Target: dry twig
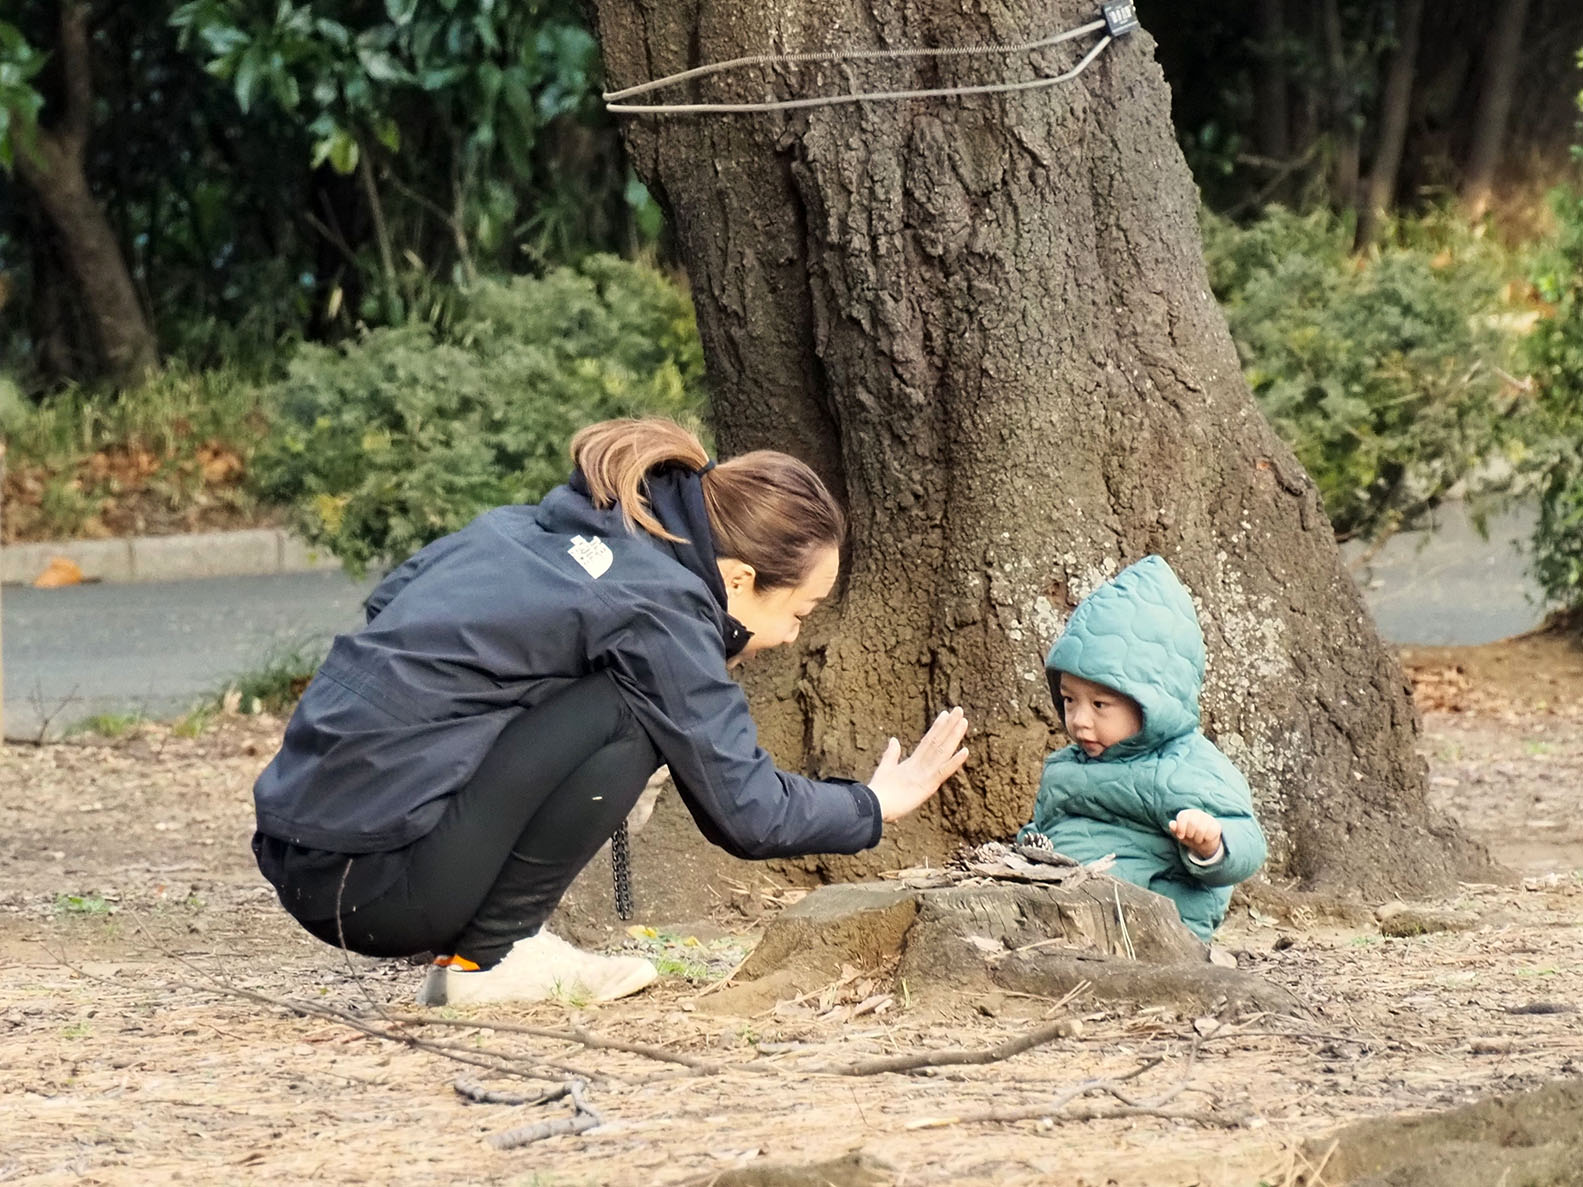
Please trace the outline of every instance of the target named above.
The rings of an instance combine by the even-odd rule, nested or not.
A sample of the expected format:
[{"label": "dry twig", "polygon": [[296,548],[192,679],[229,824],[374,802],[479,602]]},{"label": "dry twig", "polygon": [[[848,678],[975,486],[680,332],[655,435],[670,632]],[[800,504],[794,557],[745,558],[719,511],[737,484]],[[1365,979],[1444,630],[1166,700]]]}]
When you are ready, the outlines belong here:
[{"label": "dry twig", "polygon": [[997,1062],[1059,1038],[1072,1037],[1080,1033],[1080,1027],[1073,1019],[1064,1019],[1043,1026],[993,1048],[979,1049],[955,1049],[873,1059],[846,1065],[830,1065],[803,1069],[814,1074],[861,1076],[910,1071],[931,1067],[953,1065],[979,1065]]},{"label": "dry twig", "polygon": [[472,1019],[451,1019],[424,1015],[383,1013],[382,1017],[393,1023],[409,1025],[426,1025],[473,1029],[486,1029],[527,1035],[581,1045],[590,1049],[619,1051],[658,1061],[679,1064],[703,1074],[720,1074],[730,1070],[767,1071],[751,1064],[728,1065],[691,1056],[665,1048],[607,1038],[593,1034],[581,1028],[560,1030],[486,1018]]},{"label": "dry twig", "polygon": [[491,1136],[487,1141],[494,1149],[505,1150],[517,1148],[555,1135],[580,1133],[603,1123],[601,1115],[587,1103],[584,1094],[585,1086],[582,1081],[574,1079],[564,1084],[561,1091],[548,1094],[540,1101],[530,1102],[536,1104],[566,1096],[570,1097],[574,1111],[572,1116],[520,1127]]},{"label": "dry twig", "polygon": [[531,1097],[515,1094],[498,1092],[486,1088],[476,1081],[459,1076],[453,1082],[453,1087],[457,1094],[470,1102],[483,1104],[522,1105],[546,1103],[565,1095],[565,1086],[550,1090],[538,1097]]},{"label": "dry twig", "polygon": [[509,1150],[551,1137],[563,1134],[577,1134],[602,1124],[596,1114],[576,1113],[570,1117],[556,1119],[521,1127],[494,1135],[487,1139],[489,1145],[498,1150]]}]

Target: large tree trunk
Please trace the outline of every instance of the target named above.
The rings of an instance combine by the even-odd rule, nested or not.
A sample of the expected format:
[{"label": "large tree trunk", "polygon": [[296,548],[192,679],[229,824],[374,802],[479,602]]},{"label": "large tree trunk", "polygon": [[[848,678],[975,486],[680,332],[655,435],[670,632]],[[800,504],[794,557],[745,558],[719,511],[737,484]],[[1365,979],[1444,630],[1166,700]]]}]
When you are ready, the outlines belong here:
[{"label": "large tree trunk", "polygon": [[87,6],[72,0],[62,0],[60,59],[64,81],[64,111],[56,126],[38,131],[36,152],[21,149],[16,153],[17,171],[36,196],[56,232],[78,294],[95,330],[106,373],[118,384],[137,383],[157,362],[157,345],[109,221],[90,190],[85,171],[85,155],[92,124],[92,97]]},{"label": "large tree trunk", "polygon": [[1378,139],[1359,214],[1355,245],[1361,250],[1372,245],[1393,204],[1410,114],[1424,0],[1401,0],[1396,9],[1396,46],[1392,54],[1382,101]]},{"label": "large tree trunk", "polygon": [[[1199,599],[1210,653],[1205,728],[1252,780],[1278,873],[1374,893],[1446,886],[1470,851],[1453,831],[1430,822],[1408,688],[1343,567],[1313,485],[1253,405],[1201,260],[1195,186],[1172,135],[1167,88],[1143,32],[1117,42],[1077,81],[1021,95],[852,105],[789,113],[635,118],[625,128],[636,167],[672,213],[696,297],[724,452],[769,445],[802,453],[845,491],[854,527],[849,580],[837,608],[812,622],[802,651],[753,678],[767,744],[783,761],[830,773],[866,775],[888,735],[915,736],[942,705],[965,705],[975,726],[971,767],[916,819],[888,833],[880,864],[938,854],[943,837],[1004,835],[1028,818],[1041,762],[1056,735],[1041,659],[1075,603],[1121,566],[1150,552],[1163,553]],[[705,0],[598,0],[599,34],[614,87],[722,59],[774,51],[1020,42],[1092,19],[1083,0],[992,2],[971,18],[952,0],[811,0],[764,7]],[[1025,56],[882,66],[804,67],[703,80],[694,98],[740,101],[845,89],[974,83],[1031,75]],[[1050,75],[1076,61],[1072,46],[1036,54],[1035,67]]]},{"label": "large tree trunk", "polygon": [[1513,100],[1524,25],[1530,0],[1506,0],[1499,8],[1493,36],[1488,41],[1478,107],[1463,190],[1463,203],[1471,220],[1479,220],[1488,210],[1496,172],[1505,143],[1507,122]]}]

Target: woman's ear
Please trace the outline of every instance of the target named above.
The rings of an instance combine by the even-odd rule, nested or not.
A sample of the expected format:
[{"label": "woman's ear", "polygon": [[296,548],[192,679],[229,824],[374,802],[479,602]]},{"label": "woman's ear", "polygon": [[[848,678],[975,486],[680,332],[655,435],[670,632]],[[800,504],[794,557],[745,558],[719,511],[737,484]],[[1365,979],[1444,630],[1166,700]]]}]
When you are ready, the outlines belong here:
[{"label": "woman's ear", "polygon": [[717,564],[728,593],[752,592],[756,581],[756,569],[752,565],[735,558],[719,559]]}]

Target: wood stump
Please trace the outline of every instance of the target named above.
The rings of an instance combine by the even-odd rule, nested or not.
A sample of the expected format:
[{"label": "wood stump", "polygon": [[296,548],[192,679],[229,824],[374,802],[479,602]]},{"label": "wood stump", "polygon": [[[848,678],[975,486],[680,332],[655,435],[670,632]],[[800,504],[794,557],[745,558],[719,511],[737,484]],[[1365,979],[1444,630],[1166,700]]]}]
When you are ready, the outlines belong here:
[{"label": "wood stump", "polygon": [[973,996],[1008,990],[1056,998],[1088,981],[1092,997],[1103,1001],[1175,1006],[1194,1013],[1229,1007],[1291,1013],[1301,1009],[1290,993],[1243,972],[1209,964],[1207,948],[1180,921],[1174,904],[1159,895],[1102,874],[1063,884],[991,881],[920,888],[892,882],[838,884],[817,889],[774,921],[737,975],[737,983],[699,1002],[718,1012],[754,1012],[829,984],[847,967],[875,969],[895,960],[897,980],[913,1003],[944,1010]]}]

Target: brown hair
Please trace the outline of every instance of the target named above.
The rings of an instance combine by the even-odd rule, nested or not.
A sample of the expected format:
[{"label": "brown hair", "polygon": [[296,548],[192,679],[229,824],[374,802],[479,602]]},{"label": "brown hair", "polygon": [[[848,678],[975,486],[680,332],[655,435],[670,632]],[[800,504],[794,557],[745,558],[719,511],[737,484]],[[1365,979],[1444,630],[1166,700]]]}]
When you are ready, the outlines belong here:
[{"label": "brown hair", "polygon": [[[846,519],[825,485],[806,464],[784,453],[760,449],[721,463],[701,475],[703,493],[718,558],[740,560],[756,569],[755,588],[762,590],[796,586],[812,571],[818,553],[829,547],[841,547],[846,537]],[[572,459],[585,476],[596,507],[619,506],[629,527],[640,527],[665,540],[680,541],[655,518],[641,489],[646,476],[653,468],[672,463],[700,471],[710,460],[702,444],[687,429],[665,418],[609,420],[585,427],[571,440]]]}]

